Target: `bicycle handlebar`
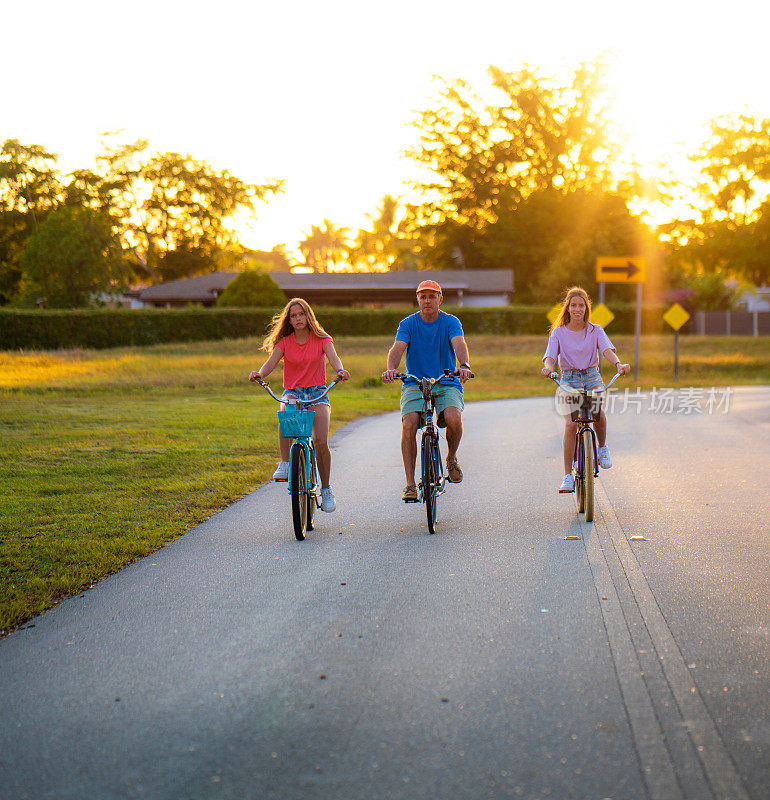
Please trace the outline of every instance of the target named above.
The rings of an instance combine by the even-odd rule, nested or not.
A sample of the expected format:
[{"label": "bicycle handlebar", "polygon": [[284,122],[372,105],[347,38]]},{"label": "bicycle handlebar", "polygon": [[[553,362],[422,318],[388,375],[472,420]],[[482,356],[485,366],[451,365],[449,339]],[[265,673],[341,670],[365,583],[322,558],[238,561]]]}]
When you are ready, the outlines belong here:
[{"label": "bicycle handlebar", "polygon": [[[579,392],[580,390],[570,386],[562,384],[559,380],[559,376],[557,372],[552,372],[548,377],[552,380],[563,390],[569,393]],[[617,372],[615,376],[610,381],[606,386],[597,388],[590,391],[595,391],[602,392],[607,391],[620,376],[621,372]]]},{"label": "bicycle handlebar", "polygon": [[[442,377],[459,377],[459,370],[451,371],[445,368],[444,375],[438,378],[422,378],[406,373],[396,373],[395,378],[400,380],[411,379],[419,383],[424,380],[432,385],[440,381]],[[475,378],[475,374],[471,373],[470,378]]]},{"label": "bicycle handlebar", "polygon": [[[321,400],[327,396],[332,388],[338,384],[342,379],[338,376],[324,389],[326,390],[316,397],[306,401],[302,401],[294,399],[295,402],[299,402],[303,405],[311,405]],[[267,382],[258,377],[253,382],[257,383],[263,387],[277,402],[283,403],[287,403],[287,401],[275,395],[275,394],[270,388]],[[291,399],[288,402],[290,403]]]}]

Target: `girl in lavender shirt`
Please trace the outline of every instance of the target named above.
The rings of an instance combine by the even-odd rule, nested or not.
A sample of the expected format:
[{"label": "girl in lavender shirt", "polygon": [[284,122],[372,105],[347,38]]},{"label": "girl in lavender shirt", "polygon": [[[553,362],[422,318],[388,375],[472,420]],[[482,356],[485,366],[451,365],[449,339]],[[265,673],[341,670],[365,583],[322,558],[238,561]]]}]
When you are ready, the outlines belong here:
[{"label": "girl in lavender shirt", "polygon": [[[623,374],[630,373],[630,365],[621,363],[609,338],[601,327],[590,322],[591,303],[586,291],[579,287],[572,287],[567,293],[560,315],[552,326],[543,362],[542,374],[548,378],[558,360],[562,382],[578,388],[593,389],[604,386],[599,369],[600,353]],[[558,492],[574,492],[574,477],[571,472],[576,436],[577,424],[572,421],[570,416],[566,416],[563,444],[564,468],[565,474]],[[606,441],[606,417],[603,409],[595,425],[599,445],[598,454],[598,464],[604,469],[611,468],[611,460]]]}]

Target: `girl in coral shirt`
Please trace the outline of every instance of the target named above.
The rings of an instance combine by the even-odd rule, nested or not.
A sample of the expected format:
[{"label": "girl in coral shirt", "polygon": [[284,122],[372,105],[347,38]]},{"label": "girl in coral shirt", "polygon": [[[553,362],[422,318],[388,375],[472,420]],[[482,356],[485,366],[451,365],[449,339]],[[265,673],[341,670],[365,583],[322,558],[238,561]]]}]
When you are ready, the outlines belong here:
[{"label": "girl in coral shirt", "polygon": [[[325,356],[343,382],[350,378],[335,350],[332,338],[318,322],[310,305],[302,298],[292,298],[281,312],[275,316],[261,348],[269,353],[269,357],[259,370],[250,373],[249,380],[266,379],[283,357],[284,363],[282,400],[293,398],[305,401],[321,394],[325,388]],[[335,511],[336,503],[330,484],[331,453],[328,444],[328,436],[330,417],[330,404],[328,395],[308,408],[315,411],[312,436],[314,441],[322,490],[322,510],[328,512]],[[282,481],[288,480],[290,439],[279,436],[280,461],[273,476],[273,480]]]}]

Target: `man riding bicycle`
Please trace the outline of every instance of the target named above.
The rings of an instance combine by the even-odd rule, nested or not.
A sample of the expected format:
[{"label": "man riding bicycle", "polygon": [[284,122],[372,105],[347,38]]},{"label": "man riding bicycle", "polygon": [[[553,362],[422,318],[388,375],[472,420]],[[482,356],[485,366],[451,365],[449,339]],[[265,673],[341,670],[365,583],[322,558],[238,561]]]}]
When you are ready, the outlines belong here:
[{"label": "man riding bicycle", "polygon": [[[395,380],[402,357],[406,354],[406,372],[419,377],[439,379],[433,390],[439,427],[445,427],[448,448],[447,463],[448,481],[460,483],[464,477],[456,456],[462,435],[463,385],[471,376],[468,350],[459,318],[440,310],[443,297],[441,286],[433,280],[425,280],[419,284],[416,290],[419,311],[403,319],[398,326],[395,341],[388,354],[386,371],[382,375],[383,382],[390,383]],[[402,431],[401,446],[406,482],[402,498],[406,502],[415,502],[418,498],[415,475],[417,449],[416,434],[419,427],[423,400],[419,386],[414,381],[404,380],[401,392]],[[455,372],[457,363],[458,376],[444,376],[445,369]]]}]

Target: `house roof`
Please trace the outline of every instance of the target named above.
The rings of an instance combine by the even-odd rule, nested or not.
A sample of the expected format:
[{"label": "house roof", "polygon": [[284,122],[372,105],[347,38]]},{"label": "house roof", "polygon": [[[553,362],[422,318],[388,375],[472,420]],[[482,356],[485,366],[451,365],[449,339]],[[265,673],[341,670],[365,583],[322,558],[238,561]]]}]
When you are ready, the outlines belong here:
[{"label": "house roof", "polygon": [[[446,292],[456,293],[460,290],[470,294],[497,294],[513,292],[513,270],[442,270],[438,271],[413,271],[329,273],[301,273],[271,272],[272,277],[285,293],[291,297],[306,291],[320,291],[351,292],[362,289],[370,291],[409,292],[414,290],[420,282],[428,277],[435,278]],[[137,292],[137,297],[144,302],[212,302],[236,276],[238,272],[217,272],[155,285]]]},{"label": "house roof", "polygon": [[235,272],[216,272],[179,280],[165,282],[140,290],[136,295],[142,302],[202,302],[215,300],[228,284],[239,274]]},{"label": "house roof", "polygon": [[492,293],[513,292],[513,270],[441,270],[439,271],[412,271],[329,273],[274,273],[273,277],[284,291],[298,289],[352,289],[363,286],[371,288],[414,290],[420,282],[428,277],[435,278],[444,289],[461,289],[471,292]]}]

